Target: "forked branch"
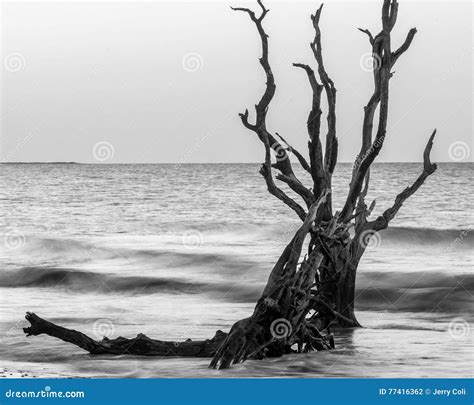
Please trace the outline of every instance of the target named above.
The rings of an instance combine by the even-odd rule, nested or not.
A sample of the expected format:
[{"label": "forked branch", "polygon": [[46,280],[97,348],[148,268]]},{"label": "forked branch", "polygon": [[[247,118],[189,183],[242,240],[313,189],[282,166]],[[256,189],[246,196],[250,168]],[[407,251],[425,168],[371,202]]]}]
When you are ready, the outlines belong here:
[{"label": "forked branch", "polygon": [[[369,183],[369,168],[382,149],[386,135],[388,116],[389,82],[392,76],[391,70],[398,58],[409,48],[416,33],[416,28],[410,30],[404,43],[395,52],[391,52],[391,32],[395,25],[398,13],[398,0],[384,0],[382,10],[382,30],[374,37],[368,30],[358,29],[368,35],[372,48],[373,63],[374,91],[368,103],[364,109],[364,114],[361,149],[355,161],[349,192],[340,217],[346,221],[351,218],[356,207],[356,203],[359,198],[359,207],[364,205],[364,199]],[[375,112],[379,107],[379,117],[375,139],[372,141]]]},{"label": "forked branch", "polygon": [[426,145],[423,156],[424,160],[422,172],[412,185],[406,188],[399,194],[398,194],[392,207],[385,210],[383,214],[373,221],[367,223],[367,227],[376,231],[384,229],[388,227],[389,223],[395,216],[405,201],[417,191],[424,183],[428,176],[434,173],[437,168],[436,163],[431,163],[430,156],[434,138],[436,134],[436,130],[434,130]]},{"label": "forked branch", "polygon": [[[308,209],[315,200],[313,193],[303,185],[294,173],[289,156],[288,152],[274,136],[267,130],[266,123],[266,117],[269,105],[274,96],[276,87],[273,73],[270,66],[268,56],[268,36],[263,27],[262,22],[269,10],[263,5],[262,1],[258,0],[258,3],[262,11],[259,17],[249,8],[232,7],[232,10],[246,12],[255,24],[260,37],[262,48],[262,55],[259,60],[266,76],[266,83],[264,92],[260,100],[255,107],[256,117],[255,124],[249,123],[249,113],[246,109],[244,113],[239,114],[243,124],[247,128],[255,132],[265,147],[265,161],[260,171],[266,182],[268,191],[296,212],[300,219],[304,220],[306,213],[302,207],[282,190],[275,185],[272,173],[272,168],[275,168],[281,172],[276,178],[284,182],[298,195],[302,198]],[[271,161],[270,149],[274,152],[277,157],[276,162],[272,164]],[[304,165],[304,160],[300,154],[297,159]]]}]

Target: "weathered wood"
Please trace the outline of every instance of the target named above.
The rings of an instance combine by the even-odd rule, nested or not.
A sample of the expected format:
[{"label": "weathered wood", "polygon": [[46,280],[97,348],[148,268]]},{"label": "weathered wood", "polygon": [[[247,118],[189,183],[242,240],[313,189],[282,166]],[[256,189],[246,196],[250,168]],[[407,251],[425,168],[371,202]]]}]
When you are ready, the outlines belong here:
[{"label": "weathered wood", "polygon": [[298,263],[305,239],[312,227],[319,225],[321,216],[321,212],[330,194],[328,190],[311,206],[305,220],[283,252],[273,269],[267,283],[251,317],[237,322],[233,325],[226,339],[215,355],[210,365],[214,368],[225,368],[249,358],[261,358],[267,356],[278,356],[290,352],[293,345],[298,345],[299,351],[309,351],[311,347],[320,350],[331,349],[334,345],[331,334],[324,335],[320,332],[318,324],[306,318],[311,309],[310,302],[312,298],[311,287],[314,283],[316,272],[323,258],[322,252],[315,248],[299,267]]},{"label": "weathered wood", "polygon": [[326,147],[324,159],[324,168],[326,173],[328,185],[326,187],[330,186],[330,180],[337,161],[337,155],[338,143],[336,135],[336,114],[335,110],[336,106],[336,89],[332,80],[329,76],[324,65],[321,38],[321,31],[319,25],[323,4],[319,8],[311,18],[315,32],[315,36],[313,41],[310,45],[318,65],[318,72],[326,94],[328,106],[328,114],[327,116],[328,130],[326,138]]},{"label": "weathered wood", "polygon": [[[349,191],[340,217],[345,220],[351,216],[356,208],[356,203],[362,191],[364,180],[368,183],[367,174],[371,165],[382,149],[386,135],[388,116],[389,90],[389,82],[392,76],[391,70],[396,60],[409,46],[416,30],[411,31],[410,40],[405,41],[396,58],[391,49],[391,32],[394,27],[398,13],[398,0],[384,0],[382,8],[382,30],[374,37],[368,34],[372,45],[374,86],[374,91],[368,103],[364,109],[364,116],[362,132],[362,142],[360,152],[356,159]],[[379,108],[379,116],[375,138],[372,143],[373,122],[377,108]],[[367,34],[368,31],[361,30]]]},{"label": "weathered wood", "polygon": [[436,134],[436,130],[434,130],[428,141],[423,154],[424,160],[422,172],[412,185],[403,190],[396,198],[393,206],[384,211],[384,213],[375,220],[368,223],[366,229],[373,229],[375,232],[387,228],[390,221],[394,218],[405,201],[419,189],[424,183],[427,178],[436,171],[437,165],[430,162],[430,155],[433,144],[434,138]]},{"label": "weathered wood", "polygon": [[308,116],[307,123],[307,129],[309,138],[308,145],[309,154],[311,166],[310,171],[313,182],[313,192],[315,196],[320,196],[322,190],[327,187],[326,176],[323,163],[323,157],[322,146],[320,138],[321,116],[322,112],[321,107],[321,95],[324,87],[317,81],[314,71],[310,66],[299,63],[294,63],[293,66],[302,68],[306,71],[312,91],[312,100],[311,109]]},{"label": "weathered wood", "polygon": [[204,340],[199,340],[193,341],[189,339],[181,342],[175,341],[163,341],[150,338],[143,334],[139,334],[134,338],[129,339],[123,337],[119,337],[115,339],[109,339],[105,337],[100,341],[95,340],[84,334],[78,331],[62,327],[41,318],[33,313],[27,312],[25,318],[32,326],[22,329],[27,336],[36,336],[45,334],[75,345],[95,355],[106,354],[120,355],[125,354],[151,356],[174,357],[212,357],[225,339],[227,334],[219,330],[212,339]]},{"label": "weathered wood", "polygon": [[[310,237],[309,250],[297,269],[293,263],[300,261],[301,251],[293,246],[298,237],[294,237],[281,256],[271,274],[261,299],[269,301],[268,291],[279,291],[277,298],[272,300],[276,310],[272,312],[267,309],[265,320],[255,318],[255,313],[244,321],[236,324],[220,351],[222,355],[216,354],[212,366],[227,366],[232,362],[239,361],[239,356],[233,356],[239,349],[238,340],[242,345],[251,331],[254,344],[258,339],[255,334],[266,334],[255,325],[261,326],[271,318],[285,313],[292,329],[301,330],[308,318],[324,329],[333,324],[350,327],[361,326],[354,315],[355,285],[357,268],[366,247],[360,240],[364,231],[387,226],[389,219],[393,218],[405,200],[419,188],[436,167],[430,164],[413,186],[407,189],[398,196],[394,205],[375,221],[367,222],[375,205],[375,201],[368,206],[365,202],[370,183],[370,167],[382,149],[387,132],[389,93],[389,83],[393,74],[391,70],[395,63],[409,47],[416,33],[416,29],[410,30],[404,43],[393,53],[391,47],[391,33],[396,23],[398,12],[398,0],[382,0],[382,29],[375,37],[369,30],[359,29],[368,36],[374,59],[373,69],[374,91],[364,110],[361,149],[356,159],[349,191],[342,212],[333,214],[331,200],[331,179],[337,160],[338,141],[336,135],[336,88],[325,67],[320,26],[322,5],[311,18],[315,34],[310,46],[317,64],[318,81],[314,70],[307,64],[297,63],[293,65],[306,71],[313,95],[311,107],[307,122],[309,141],[309,171],[306,159],[298,152],[297,158],[312,176],[313,182],[312,192],[315,200],[327,191],[328,197],[324,209],[319,210],[315,223],[306,233]],[[270,134],[261,131],[259,125],[266,129],[266,114],[272,97],[267,97],[264,113],[257,110],[257,124],[249,128],[258,133],[266,149],[264,167],[269,169],[263,170],[268,184],[271,173],[270,166],[281,169],[278,164],[270,164],[269,144]],[[268,78],[271,77],[271,89],[273,95],[276,88],[274,78],[268,63],[268,36],[263,29],[261,21],[268,11],[259,3],[264,11],[259,19],[248,9],[238,9],[248,13],[256,24],[261,37],[264,52],[260,62],[267,76],[267,95],[268,91]],[[321,98],[323,90],[327,99],[327,112],[328,129],[324,154],[320,137]],[[294,307],[303,309],[304,316],[292,316]],[[311,200],[300,190],[299,194],[309,208]],[[375,135],[373,140],[374,119],[378,108],[379,114]],[[312,294],[311,300],[301,299],[309,290]],[[304,218],[299,214],[304,223],[310,214],[310,207]],[[356,233],[352,238],[349,233],[351,226]],[[276,178],[285,181],[284,172]],[[430,147],[425,153],[429,160]],[[309,310],[314,310],[316,314],[308,315]],[[287,290],[285,285],[291,285],[293,289]],[[284,273],[285,277],[274,277]],[[248,110],[244,116],[248,119]],[[225,348],[226,344],[234,348]]]},{"label": "weathered wood", "polygon": [[[256,133],[258,137],[265,146],[265,160],[259,172],[264,178],[266,182],[268,191],[296,212],[300,219],[304,221],[306,214],[303,208],[290,197],[285,192],[275,185],[272,174],[272,168],[279,169],[280,173],[276,178],[281,181],[285,182],[294,192],[302,198],[308,208],[315,200],[313,193],[307,188],[303,186],[302,182],[298,179],[294,173],[289,156],[287,151],[267,129],[266,122],[266,118],[269,105],[274,96],[276,88],[274,76],[268,58],[269,51],[268,46],[268,36],[263,27],[262,22],[268,11],[263,4],[261,0],[257,1],[262,10],[261,14],[257,17],[254,11],[247,8],[232,8],[232,10],[244,12],[248,14],[255,25],[259,34],[262,48],[262,56],[258,59],[266,76],[265,89],[260,101],[255,106],[256,117],[254,125],[249,122],[249,114],[248,109],[243,113],[239,114],[244,126],[250,130]],[[277,156],[276,162],[272,164],[271,157],[271,149]]]}]

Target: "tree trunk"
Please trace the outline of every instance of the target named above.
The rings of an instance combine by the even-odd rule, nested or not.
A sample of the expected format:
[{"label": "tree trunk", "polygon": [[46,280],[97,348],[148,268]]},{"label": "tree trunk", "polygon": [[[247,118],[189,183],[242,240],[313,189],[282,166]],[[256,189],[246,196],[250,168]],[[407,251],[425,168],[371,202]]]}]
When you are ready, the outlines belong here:
[{"label": "tree trunk", "polygon": [[357,263],[354,267],[354,263],[349,262],[341,272],[341,277],[337,285],[337,290],[336,311],[343,317],[336,318],[337,324],[342,327],[359,327],[361,326],[356,318],[354,311],[355,297],[355,290]]},{"label": "tree trunk", "polygon": [[[319,295],[327,291],[324,287],[317,288],[318,270],[324,258],[323,243],[319,240],[313,242],[307,256],[298,264],[304,242],[310,231],[314,234],[314,228],[320,225],[320,218],[324,214],[330,193],[326,190],[320,199],[311,206],[304,222],[282,254],[271,272],[266,286],[251,317],[240,321],[233,325],[226,339],[215,355],[210,365],[214,368],[225,368],[250,358],[257,358],[279,356],[292,351],[292,346],[297,346],[298,352],[307,352],[313,350],[327,350],[334,347],[334,340],[328,328],[330,322],[324,321],[320,313],[309,314],[320,306]],[[334,220],[325,226],[326,238],[335,238]],[[333,319],[335,311],[324,307],[321,313],[327,318]],[[322,333],[323,328],[327,330],[326,334]]]}]

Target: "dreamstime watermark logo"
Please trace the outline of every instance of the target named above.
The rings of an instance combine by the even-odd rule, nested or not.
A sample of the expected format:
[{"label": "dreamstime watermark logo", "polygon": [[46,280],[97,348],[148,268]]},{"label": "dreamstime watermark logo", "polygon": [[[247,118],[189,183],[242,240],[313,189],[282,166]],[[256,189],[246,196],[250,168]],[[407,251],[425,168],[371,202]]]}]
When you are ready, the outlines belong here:
[{"label": "dreamstime watermark logo", "polygon": [[185,54],[182,59],[182,66],[185,71],[190,72],[195,72],[203,68],[204,61],[202,57],[199,53],[194,52],[190,52],[190,53]]},{"label": "dreamstime watermark logo", "polygon": [[376,54],[370,53],[366,53],[361,56],[359,63],[362,70],[366,72],[371,72],[379,69],[382,65],[382,60],[380,56]]},{"label": "dreamstime watermark logo", "polygon": [[113,146],[111,143],[104,141],[100,141],[94,145],[92,152],[95,159],[100,162],[105,162],[112,159],[114,155],[115,151]]},{"label": "dreamstime watermark logo", "polygon": [[19,231],[15,229],[8,230],[4,237],[4,244],[7,249],[12,250],[18,249],[23,247],[26,241],[26,237]]},{"label": "dreamstime watermark logo", "polygon": [[369,327],[375,328],[379,327],[381,323],[385,320],[388,315],[388,311],[386,310],[382,311],[384,312],[379,312],[373,317],[371,317],[371,319],[367,325]]},{"label": "dreamstime watermark logo", "polygon": [[100,338],[104,337],[109,338],[114,335],[114,326],[113,322],[109,319],[99,319],[94,323],[93,328],[93,332],[96,338]]},{"label": "dreamstime watermark logo", "polygon": [[33,132],[29,132],[26,136],[11,149],[7,154],[6,158],[6,162],[11,162],[14,156],[28,143],[31,138],[35,133]]},{"label": "dreamstime watermark logo", "polygon": [[16,339],[16,335],[21,328],[26,327],[28,326],[28,322],[25,320],[20,320],[15,323],[12,327],[7,330],[7,332],[0,337],[0,343],[4,343],[11,337],[15,337]]},{"label": "dreamstime watermark logo", "polygon": [[292,327],[290,322],[287,319],[283,318],[278,318],[272,322],[270,327],[270,331],[272,335],[275,339],[280,340],[284,339],[291,335],[292,331]]},{"label": "dreamstime watermark logo", "polygon": [[291,152],[291,148],[285,149],[280,143],[276,142],[271,146],[271,148],[274,153],[277,162],[278,161],[282,161],[288,159],[288,153]]},{"label": "dreamstime watermark logo", "polygon": [[[198,137],[195,143],[191,147],[187,149],[183,156],[180,159],[174,166],[175,169],[180,169],[182,165],[190,162],[192,156],[199,150],[204,147],[205,143],[209,141],[213,137],[220,132],[223,126],[233,115],[229,113],[223,119],[218,121],[217,125],[215,125],[210,129],[202,136]],[[183,120],[187,115],[184,113],[180,115],[179,121]],[[188,111],[194,113],[198,111],[193,108],[192,110]],[[204,188],[208,185],[203,185]]]},{"label": "dreamstime watermark logo", "polygon": [[300,224],[296,223],[291,223],[293,224],[285,224],[285,228],[280,230],[276,233],[277,237],[275,240],[278,243],[287,243],[300,227]]},{"label": "dreamstime watermark logo", "polygon": [[24,57],[21,53],[17,52],[13,52],[5,56],[4,61],[4,65],[5,69],[9,72],[14,73],[18,72],[24,69],[26,65],[26,61]]},{"label": "dreamstime watermark logo", "polygon": [[189,161],[191,156],[199,150],[204,144],[209,137],[213,135],[213,133],[207,133],[198,139],[194,145],[188,149],[179,162],[174,165],[175,168],[178,169],[184,164],[188,162]]},{"label": "dreamstime watermark logo", "polygon": [[5,392],[5,398],[17,398],[21,399],[38,398],[85,398],[85,391],[56,391],[52,390],[50,386],[45,386],[44,389],[38,390],[37,391],[29,390],[14,391],[11,389]]},{"label": "dreamstime watermark logo", "polygon": [[203,236],[200,231],[193,230],[189,230],[191,231],[187,231],[182,235],[181,239],[182,243],[183,246],[190,249],[200,247],[203,245]]},{"label": "dreamstime watermark logo", "polygon": [[359,242],[360,244],[364,249],[369,248],[377,248],[381,245],[382,239],[380,234],[376,231],[369,229],[370,230],[363,231],[359,237]]},{"label": "dreamstime watermark logo", "polygon": [[446,249],[445,252],[448,253],[452,252],[458,246],[462,244],[464,240],[472,230],[472,228],[470,225],[468,228],[460,232],[459,236],[455,239],[451,243]]},{"label": "dreamstime watermark logo", "polygon": [[469,58],[470,58],[471,54],[471,52],[467,50],[463,51],[465,52],[460,53],[457,57],[453,58],[450,58],[450,62],[452,62],[448,68],[441,76],[441,80],[444,81],[448,79],[450,75],[455,74],[458,67],[464,63],[464,59]]},{"label": "dreamstime watermark logo", "polygon": [[385,136],[386,135],[382,135],[381,137],[375,140],[368,150],[361,155],[357,155],[356,159],[353,166],[353,170],[359,168],[362,163],[368,155],[372,154],[376,148],[380,148],[384,142]]},{"label": "dreamstime watermark logo", "polygon": [[95,77],[100,73],[102,69],[101,66],[97,65],[95,66],[93,66],[92,69],[91,69],[85,73],[84,77],[89,80],[93,79]]},{"label": "dreamstime watermark logo", "polygon": [[183,343],[187,343],[192,342],[192,340],[189,336],[193,334],[196,329],[197,331],[198,327],[198,322],[195,320],[191,326],[181,333],[180,340],[181,341],[174,341],[173,344],[176,347],[180,346]]},{"label": "dreamstime watermark logo", "polygon": [[456,162],[462,161],[468,158],[470,154],[470,149],[467,143],[466,143],[462,141],[457,141],[452,143],[449,147],[448,152],[450,159]]},{"label": "dreamstime watermark logo", "polygon": [[448,331],[450,335],[453,339],[462,339],[468,337],[470,333],[470,326],[468,322],[464,319],[462,318],[454,318],[450,323],[448,327]]}]

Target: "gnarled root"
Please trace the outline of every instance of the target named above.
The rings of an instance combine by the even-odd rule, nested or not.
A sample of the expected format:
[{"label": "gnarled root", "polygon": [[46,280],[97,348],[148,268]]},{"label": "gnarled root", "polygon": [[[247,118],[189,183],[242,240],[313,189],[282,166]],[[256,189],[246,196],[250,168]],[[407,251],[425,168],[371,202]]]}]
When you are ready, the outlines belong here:
[{"label": "gnarled root", "polygon": [[304,352],[330,350],[335,347],[332,334],[322,335],[315,325],[311,324],[305,320],[302,324],[294,327],[284,318],[280,318],[257,316],[255,314],[251,317],[236,322],[232,327],[227,337],[214,356],[209,367],[213,368],[224,369],[248,359],[258,359],[276,357],[295,352],[291,346],[296,346],[298,352]]},{"label": "gnarled root", "polygon": [[215,354],[211,362],[209,367],[223,369],[228,368],[233,364],[245,361],[248,358],[263,358],[264,343],[264,331],[261,326],[253,322],[252,317],[237,321],[232,327],[230,331],[223,343]]}]

